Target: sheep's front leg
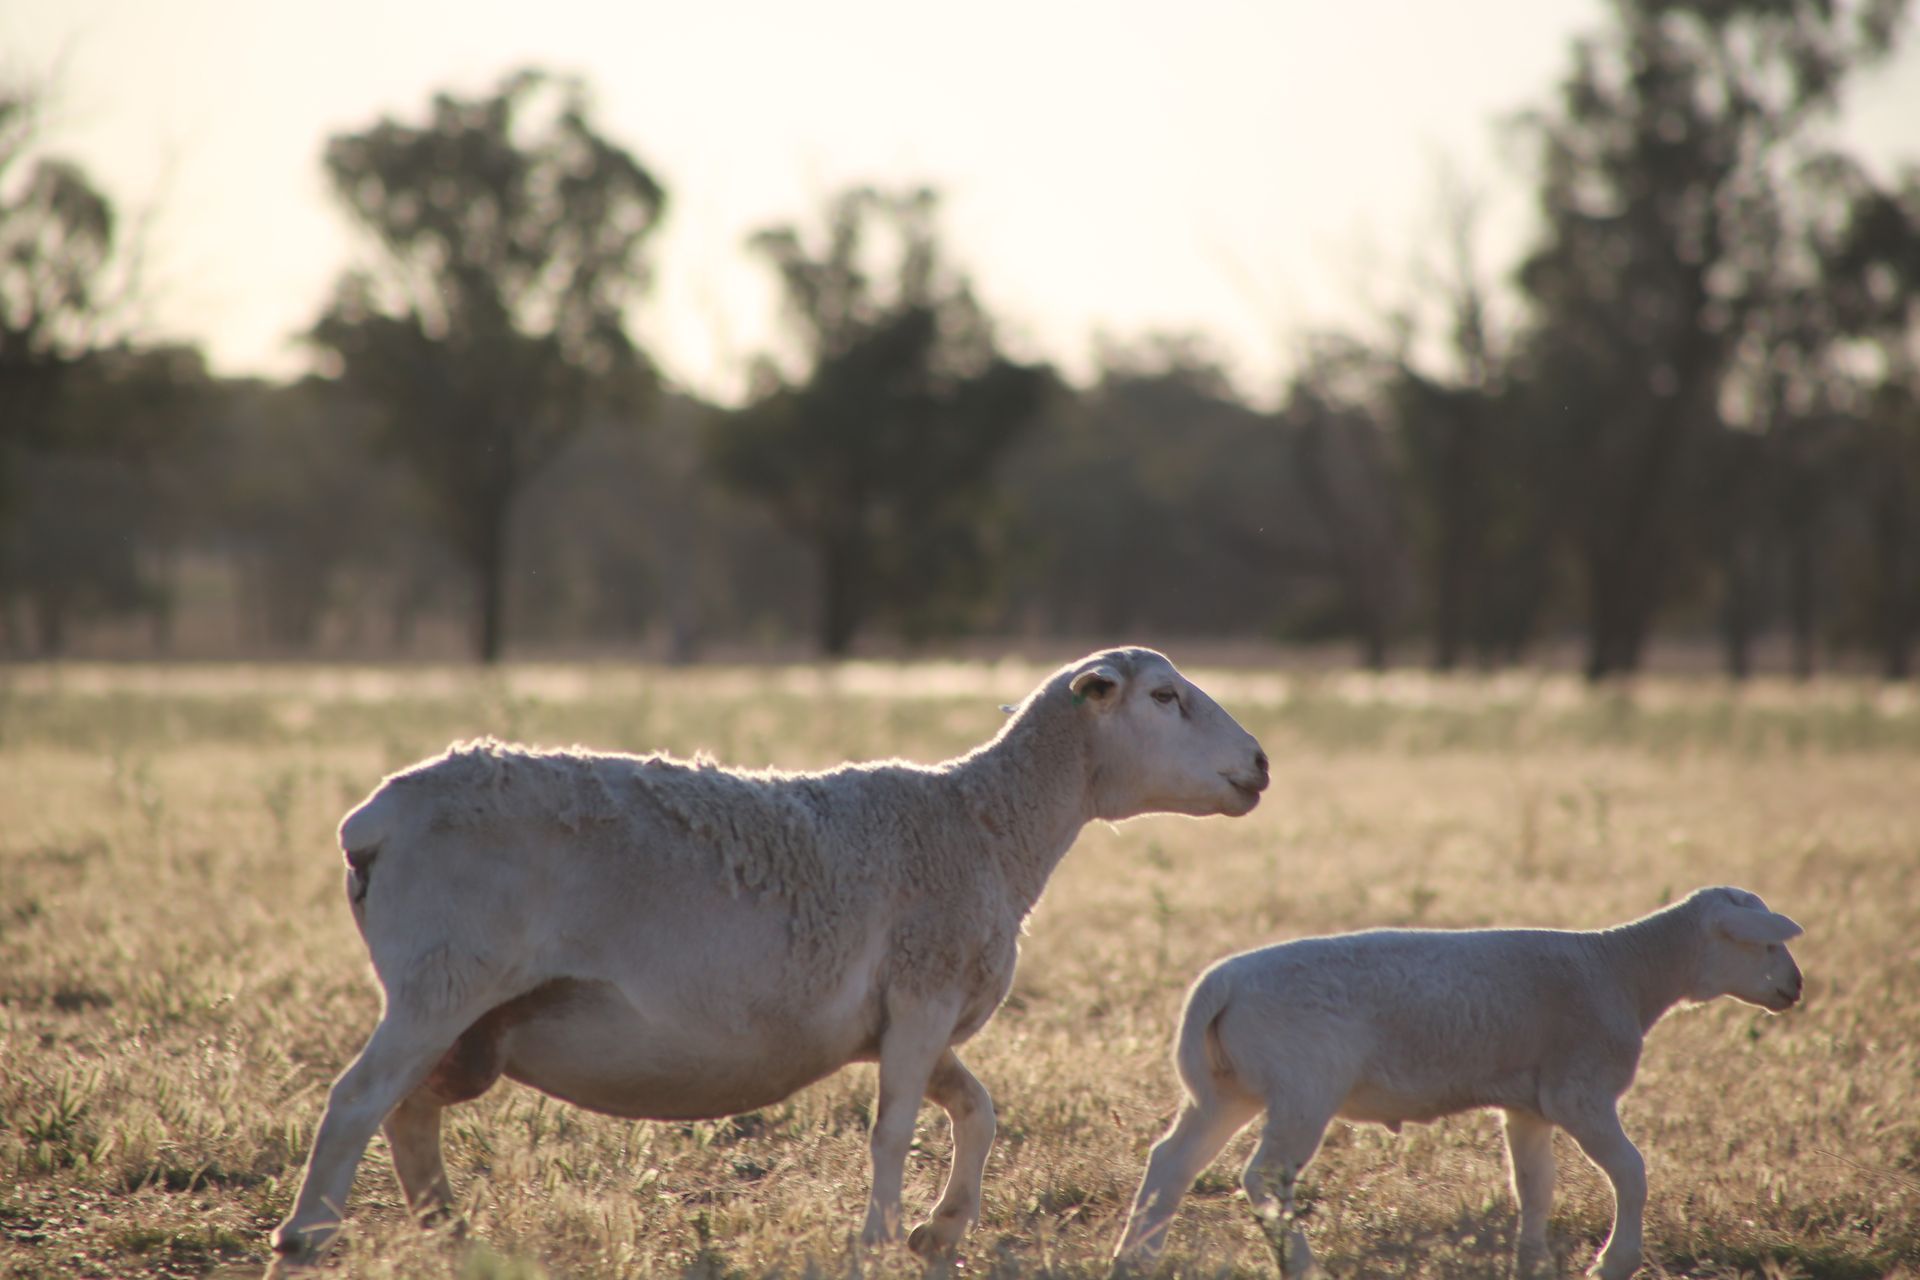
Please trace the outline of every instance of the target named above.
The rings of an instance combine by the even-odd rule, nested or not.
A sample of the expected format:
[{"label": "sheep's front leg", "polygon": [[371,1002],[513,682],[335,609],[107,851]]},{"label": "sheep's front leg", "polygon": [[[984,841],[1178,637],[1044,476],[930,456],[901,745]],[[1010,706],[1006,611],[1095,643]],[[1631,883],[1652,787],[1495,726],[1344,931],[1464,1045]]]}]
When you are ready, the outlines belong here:
[{"label": "sheep's front leg", "polygon": [[968,1228],[979,1219],[983,1172],[996,1129],[995,1111],[989,1093],[950,1048],[942,1053],[928,1082],[926,1096],[943,1107],[949,1118],[953,1141],[950,1172],[943,1194],[928,1221],[915,1228],[908,1239],[909,1248],[922,1256],[932,1257],[952,1252]]},{"label": "sheep's front leg", "polygon": [[1615,1105],[1609,1104],[1592,1112],[1558,1120],[1612,1184],[1615,1202],[1614,1227],[1589,1273],[1604,1280],[1626,1280],[1640,1265],[1643,1254],[1643,1215],[1647,1189],[1644,1160],[1621,1126]]},{"label": "sheep's front leg", "polygon": [[1554,1194],[1555,1166],[1552,1141],[1553,1125],[1533,1112],[1509,1109],[1505,1111],[1505,1134],[1511,1169],[1512,1186],[1519,1209],[1520,1221],[1515,1258],[1517,1272],[1523,1277],[1537,1274],[1550,1260],[1546,1231]]},{"label": "sheep's front leg", "polygon": [[390,1007],[359,1056],[333,1084],[293,1209],[272,1235],[273,1248],[290,1264],[312,1260],[338,1230],[356,1169],[369,1140],[395,1106],[423,1082],[432,1068],[468,1022],[471,1016],[422,1018],[397,1013]]},{"label": "sheep's front leg", "polygon": [[911,1006],[902,1010],[889,1006],[889,1022],[880,1046],[878,1093],[870,1141],[873,1181],[868,1212],[862,1234],[862,1244],[872,1246],[898,1240],[901,1235],[901,1204],[905,1162],[921,1100],[928,1091],[935,1067],[947,1049],[956,1014],[948,1007]]}]

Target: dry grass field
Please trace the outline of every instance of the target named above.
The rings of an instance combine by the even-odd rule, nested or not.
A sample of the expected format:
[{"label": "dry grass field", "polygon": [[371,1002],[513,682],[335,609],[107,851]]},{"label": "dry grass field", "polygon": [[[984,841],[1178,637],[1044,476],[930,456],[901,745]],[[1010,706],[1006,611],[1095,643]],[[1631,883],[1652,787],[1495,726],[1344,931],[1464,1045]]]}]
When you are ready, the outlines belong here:
[{"label": "dry grass field", "polygon": [[[1909,688],[1646,683],[1629,692],[1592,693],[1556,678],[1446,681],[1192,671],[1268,747],[1276,784],[1245,820],[1156,818],[1087,830],[1032,919],[1015,993],[967,1054],[1001,1111],[982,1220],[958,1266],[972,1276],[1100,1276],[1143,1163],[1177,1096],[1166,1052],[1183,987],[1205,963],[1232,950],[1302,934],[1385,924],[1598,926],[1642,913],[1702,883],[1741,883],[1803,923],[1807,1000],[1781,1018],[1723,1000],[1656,1027],[1624,1117],[1649,1159],[1648,1276],[1920,1277],[1920,705]],[[16,1277],[252,1275],[266,1259],[265,1234],[288,1205],[330,1081],[376,1020],[377,995],[344,904],[334,823],[388,770],[476,733],[802,767],[879,754],[940,759],[983,739],[1040,672],[1015,665],[819,669],[516,669],[500,676],[436,670],[68,668],[0,671],[0,1275]],[[918,1276],[904,1250],[862,1259],[849,1245],[864,1205],[871,1068],[854,1068],[762,1112],[715,1124],[651,1124],[586,1115],[508,1083],[449,1116],[449,1165],[471,1229],[465,1242],[410,1226],[377,1138],[358,1179],[349,1228],[324,1274],[377,1277]],[[1391,1134],[1336,1124],[1306,1180],[1316,1249],[1335,1276],[1499,1275],[1515,1230],[1496,1117],[1485,1113]],[[1174,1228],[1167,1267],[1188,1276],[1271,1275],[1271,1256],[1236,1191],[1245,1135],[1202,1180]],[[1570,1275],[1589,1263],[1609,1220],[1606,1185],[1564,1138],[1552,1237]],[[949,1146],[943,1118],[927,1108],[907,1173],[910,1214],[933,1200]]]}]

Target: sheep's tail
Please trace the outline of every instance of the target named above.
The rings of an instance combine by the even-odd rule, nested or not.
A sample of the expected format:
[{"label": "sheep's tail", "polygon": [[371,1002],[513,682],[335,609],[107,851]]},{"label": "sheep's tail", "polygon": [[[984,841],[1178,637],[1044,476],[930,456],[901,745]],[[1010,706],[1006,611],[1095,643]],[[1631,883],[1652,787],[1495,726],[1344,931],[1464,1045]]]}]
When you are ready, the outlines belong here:
[{"label": "sheep's tail", "polygon": [[349,905],[357,925],[364,935],[367,896],[371,889],[375,862],[394,833],[399,807],[394,787],[385,783],[342,820],[337,836],[347,865],[346,889]]},{"label": "sheep's tail", "polygon": [[1205,974],[1189,995],[1182,1017],[1181,1029],[1176,1050],[1176,1067],[1187,1086],[1198,1094],[1207,1091],[1210,1083],[1223,1077],[1233,1077],[1236,1073],[1220,1037],[1218,1024],[1228,1005],[1230,993],[1228,980],[1217,970]]}]

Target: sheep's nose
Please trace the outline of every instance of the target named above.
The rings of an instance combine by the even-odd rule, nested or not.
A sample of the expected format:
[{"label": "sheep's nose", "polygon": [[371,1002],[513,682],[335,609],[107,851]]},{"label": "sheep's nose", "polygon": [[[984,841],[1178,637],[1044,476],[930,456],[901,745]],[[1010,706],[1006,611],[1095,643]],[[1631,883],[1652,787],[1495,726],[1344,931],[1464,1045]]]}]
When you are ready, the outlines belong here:
[{"label": "sheep's nose", "polygon": [[1264,778],[1270,774],[1270,765],[1269,758],[1263,750],[1256,750],[1254,764],[1256,771]]}]

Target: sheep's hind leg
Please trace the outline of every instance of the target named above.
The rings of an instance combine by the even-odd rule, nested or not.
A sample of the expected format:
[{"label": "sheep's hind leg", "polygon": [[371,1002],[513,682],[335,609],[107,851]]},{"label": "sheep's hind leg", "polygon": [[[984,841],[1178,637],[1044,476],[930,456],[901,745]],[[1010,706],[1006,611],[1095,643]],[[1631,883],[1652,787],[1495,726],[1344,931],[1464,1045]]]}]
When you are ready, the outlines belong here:
[{"label": "sheep's hind leg", "polygon": [[423,1083],[435,1064],[472,1020],[470,1013],[454,1017],[397,1014],[391,1006],[361,1052],[333,1085],[292,1211],[271,1236],[274,1250],[290,1263],[309,1261],[323,1249],[338,1229],[357,1166],[372,1135],[397,1105]]},{"label": "sheep's hind leg", "polygon": [[928,1221],[916,1227],[909,1236],[909,1248],[918,1255],[932,1257],[952,1252],[970,1225],[979,1219],[983,1171],[995,1133],[996,1121],[993,1103],[987,1091],[949,1047],[938,1060],[927,1087],[926,1096],[947,1111],[954,1141],[948,1179],[940,1200]]},{"label": "sheep's hind leg", "polygon": [[1512,1185],[1519,1209],[1520,1220],[1515,1249],[1515,1273],[1523,1278],[1543,1273],[1551,1260],[1546,1231],[1554,1194],[1555,1169],[1552,1124],[1532,1112],[1510,1109],[1504,1111],[1506,1141],[1510,1160]]},{"label": "sheep's hind leg", "polygon": [[1171,1128],[1151,1149],[1149,1161],[1114,1256],[1122,1268],[1136,1263],[1149,1267],[1164,1248],[1167,1229],[1194,1180],[1258,1111],[1258,1103],[1216,1091],[1211,1097],[1185,1103]]},{"label": "sheep's hind leg", "polygon": [[439,1060],[424,1084],[413,1090],[386,1118],[384,1128],[397,1177],[410,1208],[425,1225],[453,1216],[454,1201],[443,1158],[441,1139],[441,1113],[447,1106],[479,1098],[498,1081],[504,1065],[499,1036],[517,1002],[507,1002],[474,1023]]},{"label": "sheep's hind leg", "polygon": [[441,1142],[441,1114],[446,1104],[426,1084],[415,1089],[385,1118],[384,1129],[396,1175],[408,1205],[422,1224],[432,1224],[453,1217],[454,1201],[443,1158]]}]

